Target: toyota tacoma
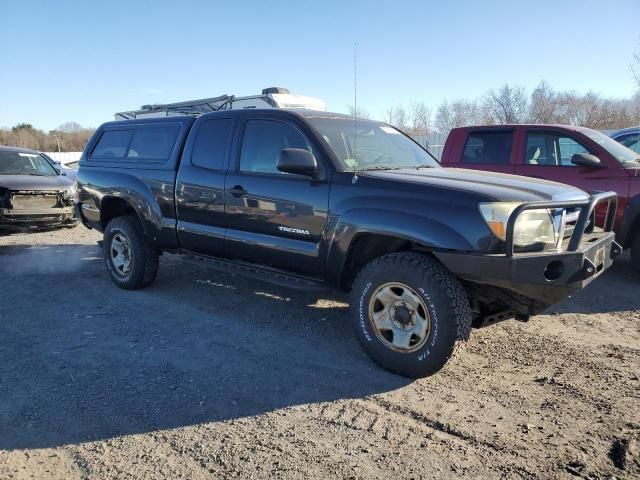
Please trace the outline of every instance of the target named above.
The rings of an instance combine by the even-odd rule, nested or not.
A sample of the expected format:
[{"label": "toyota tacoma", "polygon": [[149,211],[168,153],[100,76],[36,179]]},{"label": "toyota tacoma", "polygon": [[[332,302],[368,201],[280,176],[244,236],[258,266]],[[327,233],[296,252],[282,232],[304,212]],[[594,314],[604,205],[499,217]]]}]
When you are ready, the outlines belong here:
[{"label": "toyota tacoma", "polygon": [[[584,287],[609,267],[620,249],[611,230],[618,198],[611,191],[591,195],[571,186],[533,178],[442,167],[429,153],[402,132],[384,123],[325,112],[278,109],[237,109],[192,116],[181,115],[110,122],[100,126],[89,141],[79,163],[77,214],[86,226],[103,232],[104,263],[114,284],[125,289],[140,289],[154,281],[162,252],[180,254],[223,271],[243,274],[299,289],[335,288],[350,291],[351,319],[361,345],[376,363],[391,371],[413,378],[430,375],[441,369],[468,339],[471,329],[511,318],[523,321]],[[609,211],[601,228],[593,224],[595,206],[602,205]]]}]

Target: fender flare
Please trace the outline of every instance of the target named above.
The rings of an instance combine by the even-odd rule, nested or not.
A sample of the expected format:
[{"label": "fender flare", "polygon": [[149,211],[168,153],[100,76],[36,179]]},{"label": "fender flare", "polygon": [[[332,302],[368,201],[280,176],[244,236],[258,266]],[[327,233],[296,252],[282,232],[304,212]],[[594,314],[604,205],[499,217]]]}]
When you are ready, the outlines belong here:
[{"label": "fender flare", "polygon": [[393,211],[376,208],[355,208],[334,219],[334,224],[329,237],[329,245],[326,263],[326,276],[330,283],[339,285],[354,240],[359,235],[364,233],[385,235],[417,243],[427,248],[435,250],[441,249],[467,251],[474,250],[468,241],[452,228],[437,219],[431,219],[414,213]]},{"label": "fender flare", "polygon": [[100,197],[100,204],[101,220],[105,200],[117,199],[126,202],[135,212],[139,220],[145,234],[150,241],[157,242],[162,234],[163,224],[163,217],[159,206],[153,194],[148,186],[142,181],[134,177],[127,176],[126,182],[126,186],[114,188],[110,188]]}]

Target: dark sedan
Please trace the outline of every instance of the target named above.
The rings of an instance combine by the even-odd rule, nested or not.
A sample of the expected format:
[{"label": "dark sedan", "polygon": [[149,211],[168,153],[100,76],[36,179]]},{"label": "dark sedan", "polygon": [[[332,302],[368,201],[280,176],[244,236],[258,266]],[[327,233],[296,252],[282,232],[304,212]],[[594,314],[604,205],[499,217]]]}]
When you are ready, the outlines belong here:
[{"label": "dark sedan", "polygon": [[76,220],[73,209],[73,204],[77,194],[75,183],[61,174],[38,152],[21,148],[0,146],[0,227],[44,227],[74,224]]}]

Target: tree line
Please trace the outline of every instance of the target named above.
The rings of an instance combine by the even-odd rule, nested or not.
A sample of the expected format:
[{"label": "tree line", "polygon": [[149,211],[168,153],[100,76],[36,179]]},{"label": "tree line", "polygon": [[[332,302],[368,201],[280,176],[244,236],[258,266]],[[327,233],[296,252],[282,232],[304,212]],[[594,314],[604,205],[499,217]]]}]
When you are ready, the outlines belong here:
[{"label": "tree line", "polygon": [[[607,98],[591,91],[581,94],[571,91],[556,91],[547,82],[542,81],[528,96],[524,88],[506,83],[498,89],[492,89],[478,99],[464,99],[444,100],[436,109],[423,102],[414,102],[406,106],[400,104],[386,109],[380,119],[408,133],[421,136],[436,133],[447,133],[453,128],[471,125],[484,125],[518,123],[537,123],[577,125],[602,130],[617,129],[640,124],[640,90],[630,98]],[[350,113],[365,118],[373,118],[369,112],[359,107],[357,112],[350,106]]]},{"label": "tree line", "polygon": [[[591,91],[581,94],[571,91],[556,91],[544,80],[528,96],[524,88],[506,83],[498,89],[492,89],[479,98],[444,100],[436,109],[423,102],[413,102],[407,107],[400,104],[386,109],[380,119],[414,136],[425,136],[435,133],[447,133],[453,128],[470,125],[483,125],[515,123],[534,123],[578,125],[601,130],[612,130],[640,124],[640,57],[632,71],[638,83],[638,92],[629,98],[607,98]],[[82,151],[95,129],[85,128],[75,122],[68,122],[49,132],[37,129],[28,123],[17,124],[10,129],[0,128],[0,145],[15,146],[43,151]],[[350,105],[349,112],[363,118],[373,118],[369,112],[359,107],[357,111]]]},{"label": "tree line", "polygon": [[78,152],[83,150],[90,137],[95,130],[91,128],[84,128],[75,122],[68,122],[61,125],[54,130],[47,132],[33,127],[33,125],[28,123],[20,123],[9,129],[0,128],[0,145],[14,146],[49,152],[57,151],[66,152]]}]

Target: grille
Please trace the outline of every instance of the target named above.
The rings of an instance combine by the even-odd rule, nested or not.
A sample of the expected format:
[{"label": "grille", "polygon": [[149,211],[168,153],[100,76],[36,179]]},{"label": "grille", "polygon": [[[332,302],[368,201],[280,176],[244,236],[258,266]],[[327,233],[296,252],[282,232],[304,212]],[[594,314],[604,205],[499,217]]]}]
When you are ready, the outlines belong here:
[{"label": "grille", "polygon": [[58,204],[58,194],[29,194],[13,193],[12,202],[13,209],[18,210],[42,209],[51,208],[55,208]]},{"label": "grille", "polygon": [[579,217],[580,211],[581,210],[577,209],[572,211],[568,211],[565,216],[564,230],[563,235],[563,239],[570,238],[573,234],[577,222]]}]

